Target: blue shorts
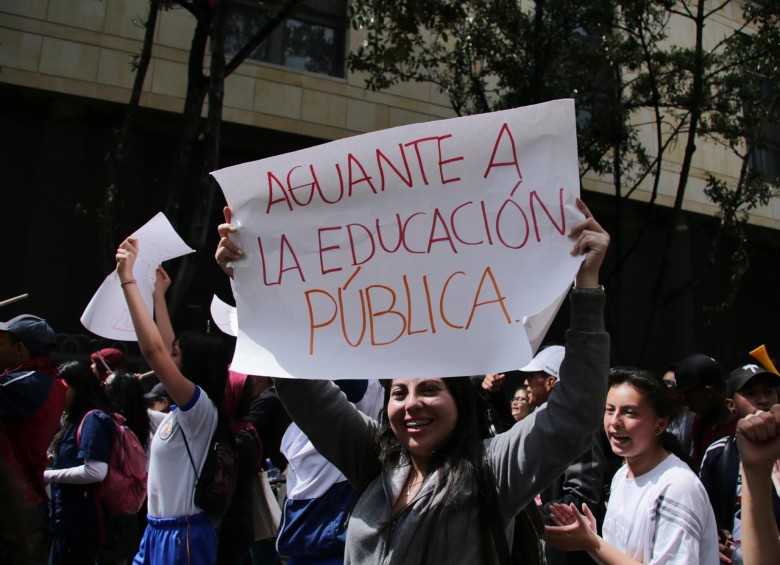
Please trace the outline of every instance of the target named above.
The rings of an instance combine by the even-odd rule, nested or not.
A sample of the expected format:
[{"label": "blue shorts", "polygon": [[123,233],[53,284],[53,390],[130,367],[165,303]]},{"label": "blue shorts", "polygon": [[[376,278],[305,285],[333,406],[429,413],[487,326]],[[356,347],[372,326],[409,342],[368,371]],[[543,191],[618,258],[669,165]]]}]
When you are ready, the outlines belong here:
[{"label": "blue shorts", "polygon": [[155,518],[148,515],[148,524],[140,544],[139,550],[133,561],[133,565],[215,565],[217,558],[217,537],[216,532],[205,512],[194,516],[173,518]]}]

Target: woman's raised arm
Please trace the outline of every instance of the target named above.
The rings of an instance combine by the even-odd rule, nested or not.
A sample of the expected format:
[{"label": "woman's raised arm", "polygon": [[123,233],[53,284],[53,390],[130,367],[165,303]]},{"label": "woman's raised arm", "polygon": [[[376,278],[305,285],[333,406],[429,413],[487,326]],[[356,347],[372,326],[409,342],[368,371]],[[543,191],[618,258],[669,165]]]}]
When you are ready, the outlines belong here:
[{"label": "woman's raised arm", "polygon": [[160,380],[173,400],[178,405],[186,405],[193,395],[196,386],[182,374],[171,357],[169,347],[165,342],[142,297],[133,274],[133,267],[138,254],[138,241],[134,238],[128,238],[119,245],[116,255],[117,271],[134,327],[142,355]]}]

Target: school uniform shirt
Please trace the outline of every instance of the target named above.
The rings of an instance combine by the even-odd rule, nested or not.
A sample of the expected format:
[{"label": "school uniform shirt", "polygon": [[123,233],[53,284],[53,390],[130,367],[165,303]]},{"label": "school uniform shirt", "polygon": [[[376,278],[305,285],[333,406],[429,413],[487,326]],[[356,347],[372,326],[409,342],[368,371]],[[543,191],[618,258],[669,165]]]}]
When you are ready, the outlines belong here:
[{"label": "school uniform shirt", "polygon": [[719,565],[718,537],[714,514],[705,490],[699,479],[684,462],[671,453],[664,461],[643,475],[633,478],[627,478],[628,466],[621,467],[613,478],[610,498],[603,526],[603,538],[631,558],[647,565],[660,563],[686,565],[692,564]]},{"label": "school uniform shirt", "polygon": [[[205,460],[209,444],[217,424],[217,409],[209,397],[201,388],[196,386],[195,392],[189,402],[166,415],[158,427],[151,441],[148,477],[148,514],[156,518],[190,516],[203,512],[194,502],[196,472],[200,473]],[[183,433],[186,437],[195,468],[194,470],[184,442]]]},{"label": "school uniform shirt", "polygon": [[[50,525],[53,533],[65,535],[78,534],[97,534],[99,529],[95,496],[95,487],[100,483],[74,484],[52,482],[51,486]],[[103,412],[96,412],[86,416],[82,425],[80,441],[77,446],[77,431],[80,423],[73,423],[64,433],[52,466],[53,470],[83,466],[86,459],[108,463],[113,442],[114,425],[111,416]]]}]

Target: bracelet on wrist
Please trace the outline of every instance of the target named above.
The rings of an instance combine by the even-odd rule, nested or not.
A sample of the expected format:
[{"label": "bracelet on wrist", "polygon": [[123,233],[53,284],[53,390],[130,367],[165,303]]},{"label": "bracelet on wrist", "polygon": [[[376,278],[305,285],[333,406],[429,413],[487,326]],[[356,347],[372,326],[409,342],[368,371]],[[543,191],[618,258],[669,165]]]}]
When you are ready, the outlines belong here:
[{"label": "bracelet on wrist", "polygon": [[577,286],[576,281],[572,288],[579,291],[584,291],[588,292],[595,293],[605,294],[605,289],[604,285],[600,285],[591,287],[590,286],[586,287]]},{"label": "bracelet on wrist", "polygon": [[130,280],[120,284],[120,287],[123,288],[127,285],[132,284],[137,284],[137,283],[135,279],[131,279],[133,280]]}]

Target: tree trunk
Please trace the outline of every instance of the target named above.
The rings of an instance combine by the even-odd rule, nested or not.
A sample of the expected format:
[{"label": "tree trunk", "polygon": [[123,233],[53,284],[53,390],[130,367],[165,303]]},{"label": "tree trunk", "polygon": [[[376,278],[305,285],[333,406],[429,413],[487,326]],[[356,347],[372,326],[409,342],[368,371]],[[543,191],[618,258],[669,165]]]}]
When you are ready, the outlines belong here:
[{"label": "tree trunk", "polygon": [[188,64],[188,80],[186,96],[176,148],[172,160],[168,180],[168,198],[165,213],[175,229],[182,224],[180,205],[187,192],[186,188],[190,180],[193,150],[197,143],[201,132],[201,115],[205,98],[208,92],[209,80],[202,74],[211,23],[211,10],[205,9],[193,13],[196,18],[196,27],[192,41]]},{"label": "tree trunk", "polygon": [[699,122],[703,111],[704,69],[703,37],[705,13],[705,0],[699,0],[695,19],[696,33],[694,52],[694,65],[692,71],[692,83],[689,112],[689,126],[683,161],[679,175],[675,201],[669,220],[661,262],[652,293],[652,307],[650,321],[640,357],[640,364],[647,364],[650,360],[652,345],[659,326],[663,308],[668,304],[667,279],[671,266],[670,255],[678,236],[677,226],[682,212],[682,208],[693,156],[696,150],[696,139]]},{"label": "tree trunk", "polygon": [[115,264],[115,254],[119,243],[117,233],[120,224],[121,210],[121,197],[122,191],[120,185],[125,161],[128,154],[128,147],[131,131],[135,121],[146,76],[151,59],[154,35],[162,0],[150,0],[142,49],[137,64],[136,73],[130,100],[127,107],[122,124],[117,134],[115,147],[106,156],[107,178],[107,185],[104,198],[101,233],[105,234],[103,241],[104,250],[103,255],[104,270],[108,271],[112,270]]},{"label": "tree trunk", "polygon": [[[192,161],[192,148],[200,132],[202,105],[207,93],[209,97],[208,115],[204,133],[204,160],[197,165],[198,176],[194,195],[198,202],[188,222],[187,242],[199,252],[212,253],[204,247],[208,242],[218,183],[208,174],[217,168],[221,149],[221,130],[224,88],[224,81],[262,42],[266,40],[278,25],[287,18],[302,0],[288,0],[278,11],[270,14],[263,27],[225,64],[225,45],[226,19],[229,3],[217,2],[208,17],[208,27],[200,26],[207,18],[199,18],[191,53],[189,85],[197,85],[189,90],[183,118],[186,130],[181,137],[174,164],[167,210],[174,226],[183,224],[180,217],[178,204],[184,196],[190,172],[196,168]],[[184,258],[171,289],[169,308],[173,316],[179,311],[199,267],[198,256],[190,255]],[[211,37],[211,58],[210,77],[203,77],[202,70],[207,37]],[[199,57],[193,58],[197,46],[200,51]]]},{"label": "tree trunk", "polygon": [[[208,114],[204,136],[204,157],[198,183],[198,200],[189,227],[187,241],[198,251],[204,251],[207,243],[216,193],[217,184],[209,173],[218,168],[221,145],[221,133],[225,72],[225,22],[227,11],[227,2],[219,2],[214,8],[211,19],[211,59],[208,94]],[[179,310],[198,268],[198,257],[191,255],[186,257],[177,275],[171,295],[170,309],[174,312]]]}]

